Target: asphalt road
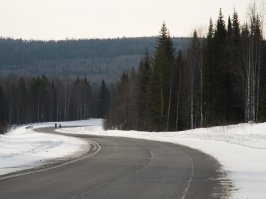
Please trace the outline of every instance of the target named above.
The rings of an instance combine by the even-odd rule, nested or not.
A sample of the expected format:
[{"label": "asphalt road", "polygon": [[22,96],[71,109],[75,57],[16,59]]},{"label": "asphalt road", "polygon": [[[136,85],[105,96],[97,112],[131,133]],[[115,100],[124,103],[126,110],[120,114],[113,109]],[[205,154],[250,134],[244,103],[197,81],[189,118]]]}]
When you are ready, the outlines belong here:
[{"label": "asphalt road", "polygon": [[[198,199],[229,198],[231,182],[226,180],[226,176],[223,171],[219,163],[213,158],[206,154],[190,148],[178,145],[167,143],[133,139],[76,135],[78,137],[96,142],[100,144],[100,148],[96,149],[86,157],[77,161],[50,169],[46,169],[40,172],[31,171],[31,174],[7,178],[8,179],[0,179],[0,198],[7,199],[69,199],[159,199]],[[52,128],[40,129],[40,131],[53,132]]]}]

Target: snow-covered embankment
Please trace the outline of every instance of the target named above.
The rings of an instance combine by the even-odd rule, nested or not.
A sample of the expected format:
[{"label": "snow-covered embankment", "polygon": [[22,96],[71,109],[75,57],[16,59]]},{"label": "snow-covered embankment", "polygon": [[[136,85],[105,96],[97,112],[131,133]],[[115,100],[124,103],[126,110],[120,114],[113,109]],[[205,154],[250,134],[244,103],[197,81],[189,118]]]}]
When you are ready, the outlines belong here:
[{"label": "snow-covered embankment", "polygon": [[62,160],[66,160],[74,158],[79,156],[84,153],[88,151],[90,146],[87,142],[81,139],[64,136],[48,134],[40,133],[34,131],[33,128],[47,127],[55,125],[53,123],[45,123],[41,124],[35,124],[32,126],[22,126],[14,129],[10,131],[4,135],[0,135],[0,175],[3,175],[15,172],[42,166],[52,161]]}]

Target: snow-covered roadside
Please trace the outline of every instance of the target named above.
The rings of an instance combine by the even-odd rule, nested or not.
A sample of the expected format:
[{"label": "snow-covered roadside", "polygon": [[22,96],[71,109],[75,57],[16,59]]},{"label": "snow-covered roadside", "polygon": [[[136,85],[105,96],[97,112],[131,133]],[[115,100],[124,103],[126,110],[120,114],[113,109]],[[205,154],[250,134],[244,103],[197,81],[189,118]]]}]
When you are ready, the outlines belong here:
[{"label": "snow-covered roadside", "polygon": [[[127,137],[168,142],[182,144],[202,151],[211,155],[219,160],[229,174],[230,179],[232,179],[236,189],[232,194],[232,198],[237,199],[259,199],[266,198],[266,192],[265,188],[266,180],[266,123],[258,124],[243,124],[219,127],[197,129],[179,132],[149,132],[127,131],[119,131],[115,130],[109,131],[104,131],[102,127],[102,120],[96,119],[71,122],[61,122],[62,127],[69,126],[84,126],[82,127],[66,128],[58,129],[58,131],[65,133],[92,134],[97,135]],[[54,126],[54,122],[48,123],[34,124],[29,128],[25,126],[19,127],[11,131],[5,135],[0,135],[0,175],[31,168],[41,165],[48,160],[68,157],[84,149],[89,150],[88,146],[86,142],[77,138],[72,138],[63,136],[46,134],[34,132],[33,129],[43,127]]]},{"label": "snow-covered roadside", "polygon": [[[10,131],[4,135],[0,135],[0,175],[3,175],[27,169],[29,169],[41,166],[45,164],[49,161],[59,160],[71,158],[80,156],[81,153],[86,153],[89,149],[89,144],[85,141],[81,139],[64,136],[48,134],[34,132],[33,129],[36,128],[54,126],[54,123],[41,123],[28,126],[24,126],[18,127]],[[70,123],[62,123],[63,126],[72,125],[70,121]],[[78,125],[77,121],[75,124]]]},{"label": "snow-covered roadside", "polygon": [[179,132],[149,132],[127,131],[120,131],[116,130],[108,131],[103,131],[101,124],[103,120],[90,120],[81,122],[80,124],[89,126],[82,127],[59,129],[58,131],[65,133],[92,134],[96,135],[125,137],[136,138],[174,143],[185,145],[202,151],[213,156],[220,161],[224,168],[228,173],[233,182],[235,189],[232,193],[232,199],[259,199],[266,198],[266,189],[265,191],[266,180],[266,123],[258,124],[244,124],[207,128],[198,129]]}]

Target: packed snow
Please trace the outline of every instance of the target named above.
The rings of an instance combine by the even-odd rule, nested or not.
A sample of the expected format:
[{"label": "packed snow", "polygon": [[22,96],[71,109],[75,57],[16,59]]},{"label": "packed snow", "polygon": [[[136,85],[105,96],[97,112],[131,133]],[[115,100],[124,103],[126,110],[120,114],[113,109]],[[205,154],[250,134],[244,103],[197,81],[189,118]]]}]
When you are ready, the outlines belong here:
[{"label": "packed snow", "polygon": [[125,137],[145,139],[150,140],[161,141],[185,145],[202,151],[216,158],[223,166],[225,171],[228,172],[228,177],[232,180],[234,187],[231,195],[233,199],[261,199],[266,198],[266,188],[265,190],[266,181],[266,123],[258,124],[242,124],[190,130],[178,132],[151,132],[129,131],[124,131],[114,130],[104,131],[101,124],[103,120],[90,120],[86,125],[86,121],[82,124],[87,126],[72,128],[59,129],[58,131],[65,133],[90,134],[96,135]]},{"label": "packed snow", "polygon": [[[167,142],[185,145],[202,151],[216,158],[223,166],[234,186],[231,196],[234,199],[259,199],[266,198],[266,189],[265,191],[266,179],[266,123],[258,124],[243,124],[190,130],[178,132],[152,132],[130,131],[124,131],[114,130],[104,131],[102,126],[103,120],[99,119],[93,119],[89,120],[68,122],[61,122],[62,128],[56,130],[63,133],[69,133],[125,137]],[[35,167],[41,165],[50,160],[72,156],[83,150],[89,150],[88,143],[80,139],[57,135],[38,133],[33,130],[36,128],[54,126],[55,122],[47,123],[35,124],[31,126],[23,126],[12,130],[8,133],[4,135],[0,135],[0,175]],[[73,126],[70,128],[63,128],[67,126]]]}]

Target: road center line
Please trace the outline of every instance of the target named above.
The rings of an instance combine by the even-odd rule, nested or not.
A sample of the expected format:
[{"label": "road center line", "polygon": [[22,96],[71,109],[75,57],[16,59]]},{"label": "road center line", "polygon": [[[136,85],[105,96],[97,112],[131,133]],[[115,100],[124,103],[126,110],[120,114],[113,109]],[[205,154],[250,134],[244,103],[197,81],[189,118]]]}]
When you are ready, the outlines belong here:
[{"label": "road center line", "polygon": [[194,163],[191,157],[186,153],[184,153],[190,161],[191,163],[191,171],[190,178],[186,187],[181,198],[181,199],[185,199],[186,196],[192,181],[194,174]]}]

